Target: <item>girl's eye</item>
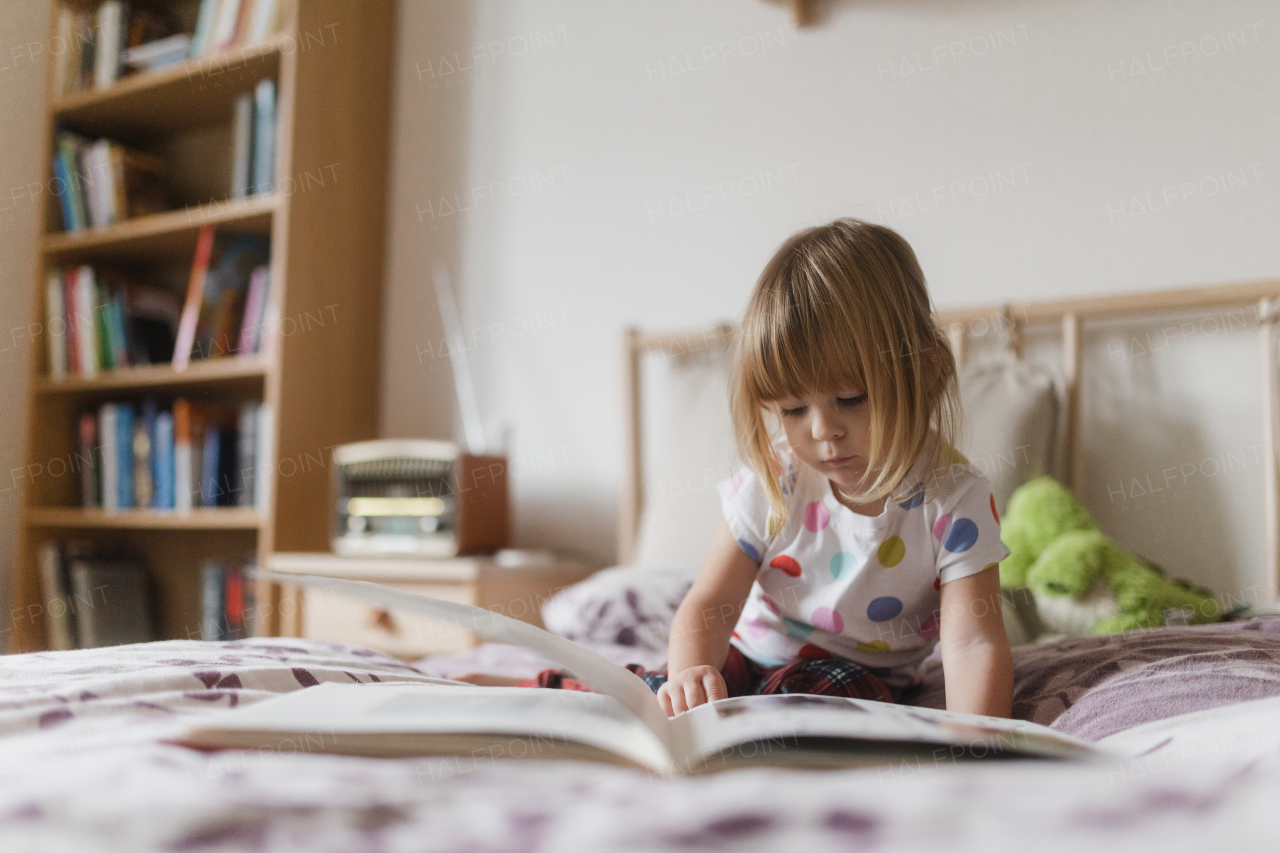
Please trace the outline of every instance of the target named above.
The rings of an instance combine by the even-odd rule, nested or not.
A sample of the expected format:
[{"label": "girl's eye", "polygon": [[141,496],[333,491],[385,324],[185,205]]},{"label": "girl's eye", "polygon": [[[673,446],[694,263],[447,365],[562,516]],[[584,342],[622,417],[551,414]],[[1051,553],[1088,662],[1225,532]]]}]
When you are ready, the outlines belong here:
[{"label": "girl's eye", "polygon": [[794,408],[782,408],[782,414],[786,417],[797,417],[804,414],[807,408],[806,405]]},{"label": "girl's eye", "polygon": [[837,397],[837,403],[843,407],[854,407],[859,405],[866,401],[867,395],[865,393],[852,397]]}]

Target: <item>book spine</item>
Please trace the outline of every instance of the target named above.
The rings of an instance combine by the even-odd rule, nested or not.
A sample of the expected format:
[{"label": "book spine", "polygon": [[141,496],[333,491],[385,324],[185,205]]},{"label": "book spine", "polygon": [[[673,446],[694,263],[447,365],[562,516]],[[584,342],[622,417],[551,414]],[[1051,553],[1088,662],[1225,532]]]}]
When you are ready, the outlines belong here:
[{"label": "book spine", "polygon": [[241,507],[255,507],[255,477],[257,462],[256,456],[257,444],[258,404],[246,403],[240,407],[237,447],[237,497],[236,504]]},{"label": "book spine", "polygon": [[76,632],[80,648],[94,648],[98,646],[97,626],[95,618],[96,604],[88,567],[78,563],[72,565],[68,571],[71,591],[75,602]]},{"label": "book spine", "polygon": [[63,277],[60,270],[54,269],[49,272],[46,285],[46,334],[48,343],[49,375],[55,379],[63,379],[67,372],[67,324],[65,312]]},{"label": "book spine", "polygon": [[86,229],[86,219],[84,215],[83,184],[80,172],[76,138],[71,134],[62,131],[58,137],[59,158],[64,179],[62,190],[66,198],[66,203],[70,217],[68,227],[69,231],[76,232]]},{"label": "book spine", "polygon": [[212,39],[212,48],[215,52],[229,48],[234,44],[241,0],[219,0],[218,15],[215,21]]},{"label": "book spine", "polygon": [[114,83],[117,77],[119,65],[119,53],[122,25],[122,6],[120,0],[105,0],[98,9],[97,18],[97,31],[95,67],[95,86],[100,89],[108,87]]},{"label": "book spine", "polygon": [[237,481],[238,429],[225,428],[220,431],[219,439],[217,483],[218,491],[217,506],[237,506]]},{"label": "book spine", "polygon": [[212,507],[217,506],[219,473],[220,429],[218,424],[211,422],[205,427],[204,442],[201,466],[201,480],[200,493],[201,507]]},{"label": "book spine", "polygon": [[53,540],[42,543],[39,550],[41,589],[46,616],[47,640],[51,650],[68,650],[74,648],[71,633],[71,623],[70,602],[63,574],[63,560],[60,545]]},{"label": "book spine", "polygon": [[189,56],[194,59],[204,56],[207,52],[208,41],[212,28],[215,9],[217,0],[201,0],[196,25],[192,39]]},{"label": "book spine", "polygon": [[263,403],[257,407],[258,422],[256,431],[257,439],[256,457],[258,472],[255,476],[255,499],[254,506],[261,512],[268,512],[271,503],[272,489],[274,480],[272,476],[264,476],[261,472],[274,470],[274,425],[273,412],[269,404]]},{"label": "book spine", "polygon": [[258,43],[270,36],[276,13],[277,0],[256,0],[253,12],[253,18],[249,34],[249,43]]},{"label": "book spine", "polygon": [[186,298],[180,318],[172,361],[172,367],[176,372],[185,369],[189,363],[204,292],[206,278],[214,240],[214,225],[203,225],[200,230]]},{"label": "book spine", "polygon": [[80,476],[81,503],[84,508],[92,508],[99,505],[97,481],[98,477],[98,462],[96,458],[96,451],[98,424],[97,418],[93,412],[87,411],[80,415],[77,458]]},{"label": "book spine", "polygon": [[72,267],[63,270],[64,314],[66,318],[68,371],[82,372],[79,342],[78,319],[76,315],[77,305],[77,290],[75,282],[78,275],[78,268]]},{"label": "book spine", "polygon": [[116,404],[108,403],[102,405],[99,411],[98,432],[101,443],[101,486],[102,506],[104,510],[111,511],[119,509],[119,456],[117,445]]},{"label": "book spine", "polygon": [[146,399],[143,404],[141,416],[135,423],[134,438],[135,506],[142,508],[155,507],[155,484],[154,473],[156,462],[156,422],[158,415],[156,402],[152,399]]},{"label": "book spine", "polygon": [[254,192],[252,164],[254,97],[248,93],[237,96],[233,110],[232,137],[233,152],[232,179],[230,190],[230,198],[242,198]]},{"label": "book spine", "polygon": [[253,134],[253,193],[267,193],[272,191],[274,184],[276,113],[276,90],[274,80],[264,79],[256,86],[254,95],[255,111]]},{"label": "book spine", "polygon": [[117,504],[119,509],[131,509],[135,507],[134,475],[134,414],[132,406],[127,403],[115,404],[116,426],[117,474],[117,485],[118,489]]},{"label": "book spine", "polygon": [[238,640],[244,637],[243,627],[244,623],[243,594],[243,579],[242,572],[239,566],[230,566],[225,574],[223,622],[226,626],[226,640]]},{"label": "book spine", "polygon": [[223,599],[224,587],[224,567],[217,562],[207,561],[201,566],[201,639],[205,641],[218,641],[222,639],[222,617],[224,609]]},{"label": "book spine", "polygon": [[98,363],[102,371],[110,370],[117,366],[114,360],[114,348],[111,334],[110,303],[105,286],[100,286],[97,290],[94,317],[97,341],[99,346]]},{"label": "book spine", "polygon": [[192,438],[190,405],[185,399],[177,399],[173,406],[173,429],[174,451],[173,463],[174,485],[174,508],[180,511],[191,511],[193,504],[193,489],[195,485],[192,454]]},{"label": "book spine", "polygon": [[76,326],[81,364],[81,375],[90,378],[96,377],[99,369],[99,347],[97,331],[97,314],[96,307],[97,293],[93,268],[87,265],[82,265],[78,269],[75,279],[76,295]]},{"label": "book spine", "polygon": [[57,195],[65,232],[73,232],[77,230],[72,195],[69,188],[71,177],[64,155],[59,151],[53,155],[53,166],[58,188]]},{"label": "book spine", "polygon": [[175,451],[173,415],[169,412],[162,412],[157,415],[153,449],[155,462],[153,476],[155,487],[155,507],[162,509],[173,509],[175,505]]}]

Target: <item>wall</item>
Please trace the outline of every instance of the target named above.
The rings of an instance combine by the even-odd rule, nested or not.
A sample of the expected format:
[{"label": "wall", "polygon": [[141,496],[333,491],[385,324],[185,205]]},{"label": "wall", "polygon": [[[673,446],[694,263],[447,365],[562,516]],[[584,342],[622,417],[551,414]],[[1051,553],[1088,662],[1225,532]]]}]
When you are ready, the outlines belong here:
[{"label": "wall", "polygon": [[[48,0],[0,0],[0,21],[4,21],[0,45],[0,613],[7,612],[19,512],[17,485],[13,475],[22,464],[27,354],[25,331],[31,319],[31,290],[35,260],[35,242],[38,231],[35,198],[27,187],[40,174],[39,129],[44,103],[44,48],[49,19]],[[6,634],[0,636],[0,644],[5,643]]]},{"label": "wall", "polygon": [[[902,0],[819,2],[820,25],[796,31],[784,7],[759,0],[586,4],[557,0],[456,4],[405,0],[398,38],[383,423],[387,434],[449,436],[452,392],[427,270],[442,258],[459,281],[470,351],[486,416],[509,427],[520,544],[575,548],[610,559],[621,457],[620,329],[627,324],[662,330],[733,318],[777,243],[796,229],[847,214],[898,228],[915,247],[940,306],[1136,291],[1272,277],[1280,273],[1274,82],[1280,67],[1280,7],[1268,2],[1049,2]],[[1097,329],[1087,334],[1087,499],[1106,528],[1171,570],[1241,596],[1262,578],[1262,523],[1256,324],[1242,319]]]}]

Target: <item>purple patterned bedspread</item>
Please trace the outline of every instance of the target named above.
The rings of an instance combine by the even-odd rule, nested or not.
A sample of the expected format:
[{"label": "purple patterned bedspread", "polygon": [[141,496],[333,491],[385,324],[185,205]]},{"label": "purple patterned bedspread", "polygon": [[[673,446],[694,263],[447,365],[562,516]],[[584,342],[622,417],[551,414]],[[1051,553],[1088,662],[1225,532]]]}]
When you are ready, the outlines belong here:
[{"label": "purple patterned bedspread", "polygon": [[[298,751],[200,753],[164,743],[184,722],[320,682],[431,681],[416,668],[360,648],[296,640],[258,639],[235,643],[168,642],[106,649],[0,657],[0,851],[302,851],[779,850],[1115,850],[1218,848],[1272,849],[1275,843],[1274,805],[1280,792],[1280,714],[1275,703],[1236,717],[1235,729],[1254,732],[1247,745],[1227,750],[1161,747],[1140,761],[1095,766],[1032,762],[909,765],[860,771],[808,772],[764,769],[671,780],[600,765],[490,759],[382,760],[329,756]],[[1178,744],[1175,732],[1159,742]]]}]

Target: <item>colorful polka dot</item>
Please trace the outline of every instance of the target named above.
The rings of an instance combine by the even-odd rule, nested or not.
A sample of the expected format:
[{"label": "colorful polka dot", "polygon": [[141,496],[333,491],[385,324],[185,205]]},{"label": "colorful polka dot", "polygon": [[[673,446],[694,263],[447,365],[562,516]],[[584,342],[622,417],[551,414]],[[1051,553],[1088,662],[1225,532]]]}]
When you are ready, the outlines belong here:
[{"label": "colorful polka dot", "polygon": [[806,639],[812,634],[815,629],[815,625],[810,624],[786,617],[781,617],[787,634],[798,639]]},{"label": "colorful polka dot", "polygon": [[885,653],[891,651],[889,644],[881,639],[867,643],[861,642],[856,643],[859,651],[876,654]]},{"label": "colorful polka dot", "polygon": [[937,519],[934,525],[933,532],[935,539],[942,540],[951,518],[951,514],[947,513]]},{"label": "colorful polka dot", "polygon": [[906,500],[898,503],[901,508],[905,510],[910,510],[923,505],[925,495],[922,483],[917,482],[910,497]]},{"label": "colorful polka dot", "polygon": [[899,564],[905,555],[905,544],[901,537],[895,535],[885,540],[878,548],[877,557],[882,566],[892,568]]},{"label": "colorful polka dot", "polygon": [[754,562],[758,564],[762,561],[759,553],[755,547],[750,543],[742,539],[738,539],[737,542],[744,553]]},{"label": "colorful polka dot", "polygon": [[857,556],[849,552],[842,551],[836,553],[831,559],[829,566],[832,576],[838,580],[853,573],[858,567],[858,560]]},{"label": "colorful polka dot", "polygon": [[939,632],[938,615],[935,611],[920,626],[917,631],[917,635],[922,639],[926,640],[930,640],[938,636]]},{"label": "colorful polka dot", "polygon": [[802,568],[798,562],[792,557],[785,555],[779,555],[770,561],[770,566],[780,570],[791,577],[798,578],[802,575]]},{"label": "colorful polka dot", "polygon": [[806,644],[797,652],[797,656],[802,660],[815,659],[824,659],[830,657],[830,653],[826,650],[813,644]]},{"label": "colorful polka dot", "polygon": [[960,553],[966,551],[976,543],[979,533],[976,523],[967,518],[958,518],[952,523],[951,528],[944,543],[944,548],[953,553]]},{"label": "colorful polka dot", "polygon": [[781,610],[780,606],[769,595],[761,593],[761,601],[775,614],[780,614]]},{"label": "colorful polka dot", "polygon": [[882,622],[893,618],[900,614],[904,606],[901,600],[892,596],[883,596],[872,600],[867,608],[867,617],[876,622]]},{"label": "colorful polka dot", "polygon": [[996,523],[1000,525],[1000,519],[997,510],[993,492],[990,497],[990,505],[993,517]]},{"label": "colorful polka dot", "polygon": [[811,613],[810,619],[814,627],[836,634],[842,633],[844,628],[843,619],[839,613],[827,607],[818,607]]},{"label": "colorful polka dot", "polygon": [[816,533],[826,528],[830,521],[831,516],[829,510],[820,502],[815,501],[806,505],[804,513],[804,525],[807,530]]},{"label": "colorful polka dot", "polygon": [[769,628],[764,622],[757,618],[753,618],[745,621],[745,626],[750,634],[755,637],[761,637],[769,632]]}]

